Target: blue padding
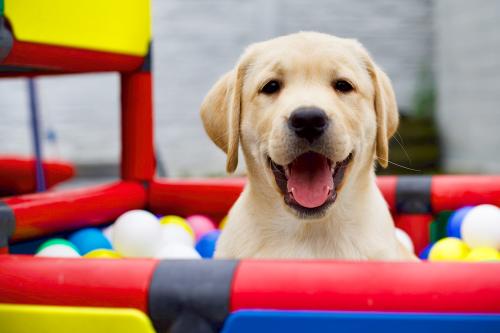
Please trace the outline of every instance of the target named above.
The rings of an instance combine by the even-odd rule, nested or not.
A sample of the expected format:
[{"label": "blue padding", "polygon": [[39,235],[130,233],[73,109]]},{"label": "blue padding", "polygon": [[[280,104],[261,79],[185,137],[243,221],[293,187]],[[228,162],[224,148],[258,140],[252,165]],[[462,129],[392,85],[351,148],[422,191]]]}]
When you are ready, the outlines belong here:
[{"label": "blue padding", "polygon": [[350,333],[354,332],[371,333],[393,332],[416,333],[473,333],[477,332],[488,333],[500,333],[500,315],[472,314],[449,314],[427,313],[423,314],[393,313],[341,312],[309,311],[267,311],[247,310],[235,312],[228,317],[223,328],[222,333],[248,333],[252,332],[267,333],[284,332],[289,333],[298,332],[321,332]]}]

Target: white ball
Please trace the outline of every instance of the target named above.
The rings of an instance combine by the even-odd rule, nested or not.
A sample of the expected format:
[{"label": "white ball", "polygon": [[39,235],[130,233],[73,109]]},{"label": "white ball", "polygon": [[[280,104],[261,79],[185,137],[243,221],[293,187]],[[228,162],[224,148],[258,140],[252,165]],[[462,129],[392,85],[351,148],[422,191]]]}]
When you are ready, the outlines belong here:
[{"label": "white ball", "polygon": [[45,247],[34,256],[45,257],[50,257],[71,258],[75,258],[80,257],[80,255],[76,250],[69,246],[61,244],[56,244]]},{"label": "white ball", "polygon": [[120,216],[113,225],[112,242],[115,250],[122,255],[126,257],[153,257],[161,241],[161,227],[157,218],[152,214],[143,210],[133,210],[125,213]]},{"label": "white ball", "polygon": [[113,244],[113,238],[112,234],[113,230],[113,225],[110,225],[103,229],[102,230],[103,235],[107,238],[110,243]]},{"label": "white ball", "polygon": [[399,228],[395,228],[395,234],[397,239],[410,253],[414,253],[414,246],[412,241],[409,235],[403,230]]},{"label": "white ball", "polygon": [[194,247],[194,240],[192,235],[184,228],[177,224],[170,223],[161,225],[162,240],[162,244],[165,245],[173,243],[180,243],[190,247]]},{"label": "white ball", "polygon": [[170,243],[163,247],[155,254],[155,258],[162,259],[201,259],[200,254],[192,247],[179,243]]},{"label": "white ball", "polygon": [[466,215],[461,226],[461,232],[462,238],[471,248],[482,247],[491,247],[500,250],[500,209],[493,205],[484,204],[472,208]]}]

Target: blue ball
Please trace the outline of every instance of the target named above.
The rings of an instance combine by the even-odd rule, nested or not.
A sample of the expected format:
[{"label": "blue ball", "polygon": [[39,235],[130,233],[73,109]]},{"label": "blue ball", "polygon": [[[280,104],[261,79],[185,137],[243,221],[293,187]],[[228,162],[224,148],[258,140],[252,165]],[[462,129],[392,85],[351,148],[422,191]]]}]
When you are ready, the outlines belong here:
[{"label": "blue ball", "polygon": [[434,244],[435,243],[432,243],[428,245],[420,252],[419,257],[419,258],[423,260],[427,260],[429,255],[429,253]]},{"label": "blue ball", "polygon": [[112,245],[109,241],[99,229],[95,228],[86,228],[73,233],[68,237],[69,241],[73,243],[78,249],[81,255],[84,255],[89,252],[96,249],[112,249]]},{"label": "blue ball", "polygon": [[450,237],[461,238],[461,226],[464,219],[464,218],[467,214],[473,207],[471,206],[466,206],[457,210],[449,217],[446,230],[447,237]]},{"label": "blue ball", "polygon": [[204,258],[212,258],[215,250],[216,244],[221,232],[218,230],[214,230],[207,233],[199,239],[199,240],[196,245],[196,249],[203,259]]}]

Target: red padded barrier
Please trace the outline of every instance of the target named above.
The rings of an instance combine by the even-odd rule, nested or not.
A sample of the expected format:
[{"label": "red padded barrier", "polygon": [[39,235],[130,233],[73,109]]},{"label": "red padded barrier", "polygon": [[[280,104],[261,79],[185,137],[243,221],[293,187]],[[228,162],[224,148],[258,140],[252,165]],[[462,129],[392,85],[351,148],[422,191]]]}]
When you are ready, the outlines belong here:
[{"label": "red padded barrier", "polygon": [[[212,179],[156,179],[150,184],[149,201],[149,205],[152,210],[158,213],[165,214],[176,214],[184,216],[192,214],[206,214],[218,220],[225,216],[242,191],[247,179],[243,178],[214,178]],[[395,209],[396,184],[397,180],[397,176],[383,176],[377,178],[377,184],[381,190],[391,210]]]},{"label": "red padded barrier", "polygon": [[248,261],[239,262],[233,281],[231,299],[231,311],[247,309],[318,310],[353,311],[435,312],[500,313],[500,265],[488,263],[461,264],[453,263],[397,263],[313,261]]},{"label": "red padded barrier", "polygon": [[[14,40],[13,46],[10,52],[1,65],[8,66],[30,68],[34,70],[28,74],[47,73],[72,73],[87,72],[120,71],[118,72],[131,71],[140,68],[144,61],[143,57],[112,53],[73,48],[42,44],[18,41]],[[1,76],[8,76],[9,74],[4,71]],[[21,75],[27,75],[27,71],[23,71]]]},{"label": "red padded barrier", "polygon": [[121,171],[122,179],[129,180],[149,181],[153,178],[155,171],[155,160],[153,140],[153,113],[152,90],[152,77],[150,72],[135,72],[131,73],[122,73],[121,78],[121,109],[122,107],[121,136],[122,149],[121,158]]},{"label": "red padded barrier", "polygon": [[378,176],[376,180],[377,184],[385,199],[391,211],[392,212],[396,210],[396,189],[398,176]]},{"label": "red padded barrier", "polygon": [[157,179],[150,183],[149,192],[149,205],[150,209],[157,213],[166,214],[174,214],[185,216],[192,214],[204,214],[210,216],[216,220],[219,220],[225,216],[240,194],[246,181],[244,178],[227,178],[223,179],[191,179],[187,180],[165,179]]},{"label": "red padded barrier", "polygon": [[62,305],[136,308],[145,312],[147,311],[149,285],[155,268],[157,264],[156,260],[137,259],[121,260],[97,259],[65,259],[43,258],[28,256],[8,255],[10,256],[0,256],[0,303],[54,305]]},{"label": "red padded barrier", "polygon": [[433,176],[431,187],[431,202],[434,213],[445,210],[455,210],[464,206],[471,205],[485,204],[486,203],[500,206],[500,176],[483,176],[479,175],[467,176],[453,176],[447,175],[445,176]]},{"label": "red padded barrier", "polygon": [[127,210],[145,208],[147,193],[141,184],[133,182],[119,182],[114,184],[97,186],[83,189],[40,193],[8,198],[2,201],[12,208],[15,216],[16,226],[12,241],[17,241],[46,235],[56,232],[101,224],[113,220]]},{"label": "red padded barrier", "polygon": [[[35,192],[36,190],[35,163],[35,159],[31,158],[25,158],[17,156],[0,156],[0,196],[5,195],[23,194]],[[72,164],[60,161],[44,161],[43,166],[47,189],[74,176],[75,170]]]},{"label": "red padded barrier", "polygon": [[394,220],[396,227],[400,228],[406,232],[410,235],[413,243],[415,252],[417,255],[429,244],[430,240],[430,225],[434,218],[432,215],[424,214],[401,214],[394,216]]}]

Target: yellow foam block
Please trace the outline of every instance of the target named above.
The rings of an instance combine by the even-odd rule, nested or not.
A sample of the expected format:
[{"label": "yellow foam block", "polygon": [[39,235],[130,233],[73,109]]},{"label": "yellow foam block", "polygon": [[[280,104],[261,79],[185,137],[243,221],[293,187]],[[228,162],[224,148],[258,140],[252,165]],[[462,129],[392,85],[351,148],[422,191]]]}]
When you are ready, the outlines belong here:
[{"label": "yellow foam block", "polygon": [[141,56],[147,55],[151,34],[150,1],[144,0],[17,0],[5,0],[5,15],[12,25],[15,38],[21,41],[71,47]]},{"label": "yellow foam block", "polygon": [[55,333],[59,332],[84,333],[120,333],[124,332],[137,333],[155,333],[154,329],[148,317],[142,312],[136,309],[76,307],[24,305],[0,304],[0,322],[1,332],[6,333]]}]

